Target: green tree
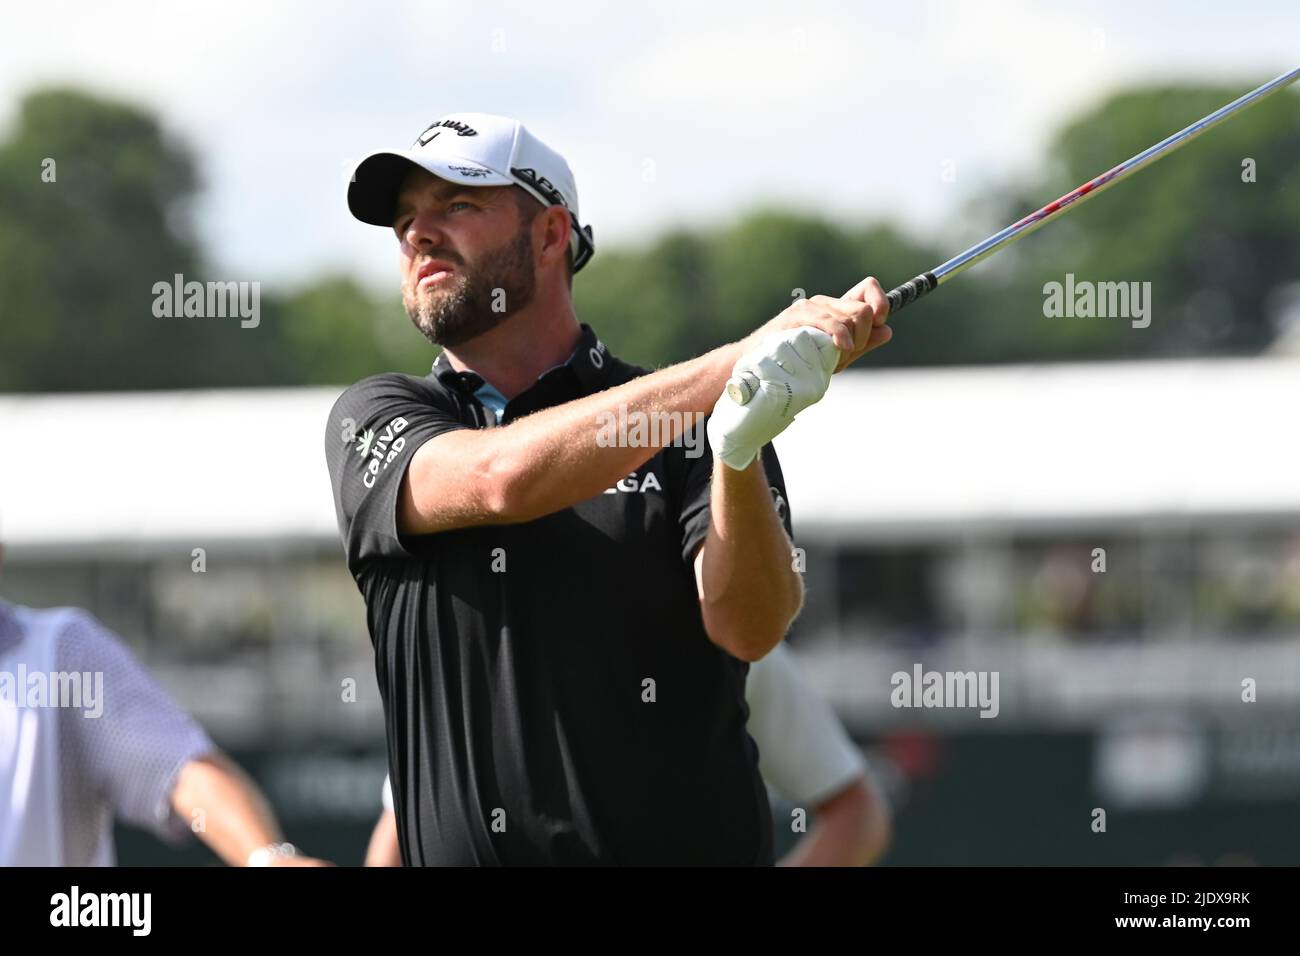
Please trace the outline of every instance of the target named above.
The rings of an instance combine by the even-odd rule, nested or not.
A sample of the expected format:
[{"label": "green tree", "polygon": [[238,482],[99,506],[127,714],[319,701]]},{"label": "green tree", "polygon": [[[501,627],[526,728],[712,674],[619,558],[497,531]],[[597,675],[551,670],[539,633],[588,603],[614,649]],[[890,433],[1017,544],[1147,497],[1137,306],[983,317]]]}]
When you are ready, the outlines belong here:
[{"label": "green tree", "polygon": [[398,297],[379,299],[345,276],[328,277],[287,297],[282,304],[281,318],[285,348],[294,361],[289,371],[292,382],[306,384],[336,384],[353,382],[379,371],[391,370],[423,375],[437,352],[406,319]]},{"label": "green tree", "polygon": [[189,152],[164,138],[156,120],[135,108],[63,89],[29,95],[21,104],[15,129],[0,146],[0,369],[0,387],[7,389],[92,389],[117,387],[133,374],[187,384],[185,373],[207,357],[188,360],[193,343],[151,315],[152,285],[177,273],[192,274],[200,261],[187,210],[197,183]]}]

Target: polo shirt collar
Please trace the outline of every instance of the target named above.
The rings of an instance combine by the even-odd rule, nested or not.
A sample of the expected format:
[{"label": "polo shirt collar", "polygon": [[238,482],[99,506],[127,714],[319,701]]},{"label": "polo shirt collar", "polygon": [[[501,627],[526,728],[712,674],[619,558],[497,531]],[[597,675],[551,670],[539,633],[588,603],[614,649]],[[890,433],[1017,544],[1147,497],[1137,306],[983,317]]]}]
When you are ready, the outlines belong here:
[{"label": "polo shirt collar", "polygon": [[[589,325],[581,324],[580,338],[577,346],[567,361],[544,372],[538,379],[539,384],[560,376],[572,375],[581,387],[582,394],[589,394],[600,390],[605,387],[611,368],[611,357],[606,347]],[[473,394],[486,387],[494,388],[473,370],[458,371],[454,369],[444,353],[439,353],[432,366],[432,374],[445,386],[467,394]],[[533,386],[519,396],[515,400],[532,391]]]}]

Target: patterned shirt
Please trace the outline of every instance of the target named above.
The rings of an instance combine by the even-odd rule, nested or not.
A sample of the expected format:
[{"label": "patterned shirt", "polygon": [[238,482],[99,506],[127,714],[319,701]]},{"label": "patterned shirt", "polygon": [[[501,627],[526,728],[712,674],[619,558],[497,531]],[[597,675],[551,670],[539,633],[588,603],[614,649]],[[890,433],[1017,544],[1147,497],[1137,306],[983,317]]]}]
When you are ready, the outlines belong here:
[{"label": "patterned shirt", "polygon": [[[217,750],[208,736],[189,714],[177,706],[117,637],[86,611],[76,610],[57,634],[53,669],[60,674],[102,674],[102,713],[95,717],[84,707],[64,707],[59,710],[58,741],[63,857],[50,865],[81,866],[114,862],[111,840],[113,818],[147,829],[172,843],[189,835],[189,822],[176,816],[170,801],[180,771],[187,763]],[[10,652],[26,637],[11,606],[0,599],[0,656]],[[0,741],[0,760],[12,759],[16,749]],[[11,812],[11,794],[0,794],[0,813]]]}]

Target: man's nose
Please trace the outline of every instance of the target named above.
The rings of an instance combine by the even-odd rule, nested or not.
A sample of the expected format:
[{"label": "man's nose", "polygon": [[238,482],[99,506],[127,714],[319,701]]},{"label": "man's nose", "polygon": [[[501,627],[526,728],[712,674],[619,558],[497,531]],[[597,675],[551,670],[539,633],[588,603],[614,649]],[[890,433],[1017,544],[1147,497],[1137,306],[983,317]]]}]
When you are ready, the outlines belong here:
[{"label": "man's nose", "polygon": [[435,214],[426,212],[414,216],[403,237],[404,241],[418,249],[436,248],[444,242],[445,238],[442,229],[441,219]]}]

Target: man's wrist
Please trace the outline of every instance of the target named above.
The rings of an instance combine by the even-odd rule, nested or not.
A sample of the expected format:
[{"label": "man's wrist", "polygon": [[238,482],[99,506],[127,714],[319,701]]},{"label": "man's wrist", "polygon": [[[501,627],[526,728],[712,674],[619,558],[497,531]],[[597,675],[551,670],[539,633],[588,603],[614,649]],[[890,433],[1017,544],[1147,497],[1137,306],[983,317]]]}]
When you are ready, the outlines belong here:
[{"label": "man's wrist", "polygon": [[746,352],[743,341],[722,345],[701,357],[707,362],[706,368],[711,384],[716,380],[719,395],[732,374],[736,364]]},{"label": "man's wrist", "polygon": [[740,474],[750,470],[759,457],[758,450],[742,449],[732,449],[725,453],[714,453],[719,467],[730,473]]},{"label": "man's wrist", "polygon": [[729,456],[733,460],[729,461],[715,454],[715,481],[720,480],[731,488],[737,488],[755,482],[755,475],[761,475],[763,470],[761,448],[754,451],[749,459],[743,465],[738,462],[735,455]]}]

